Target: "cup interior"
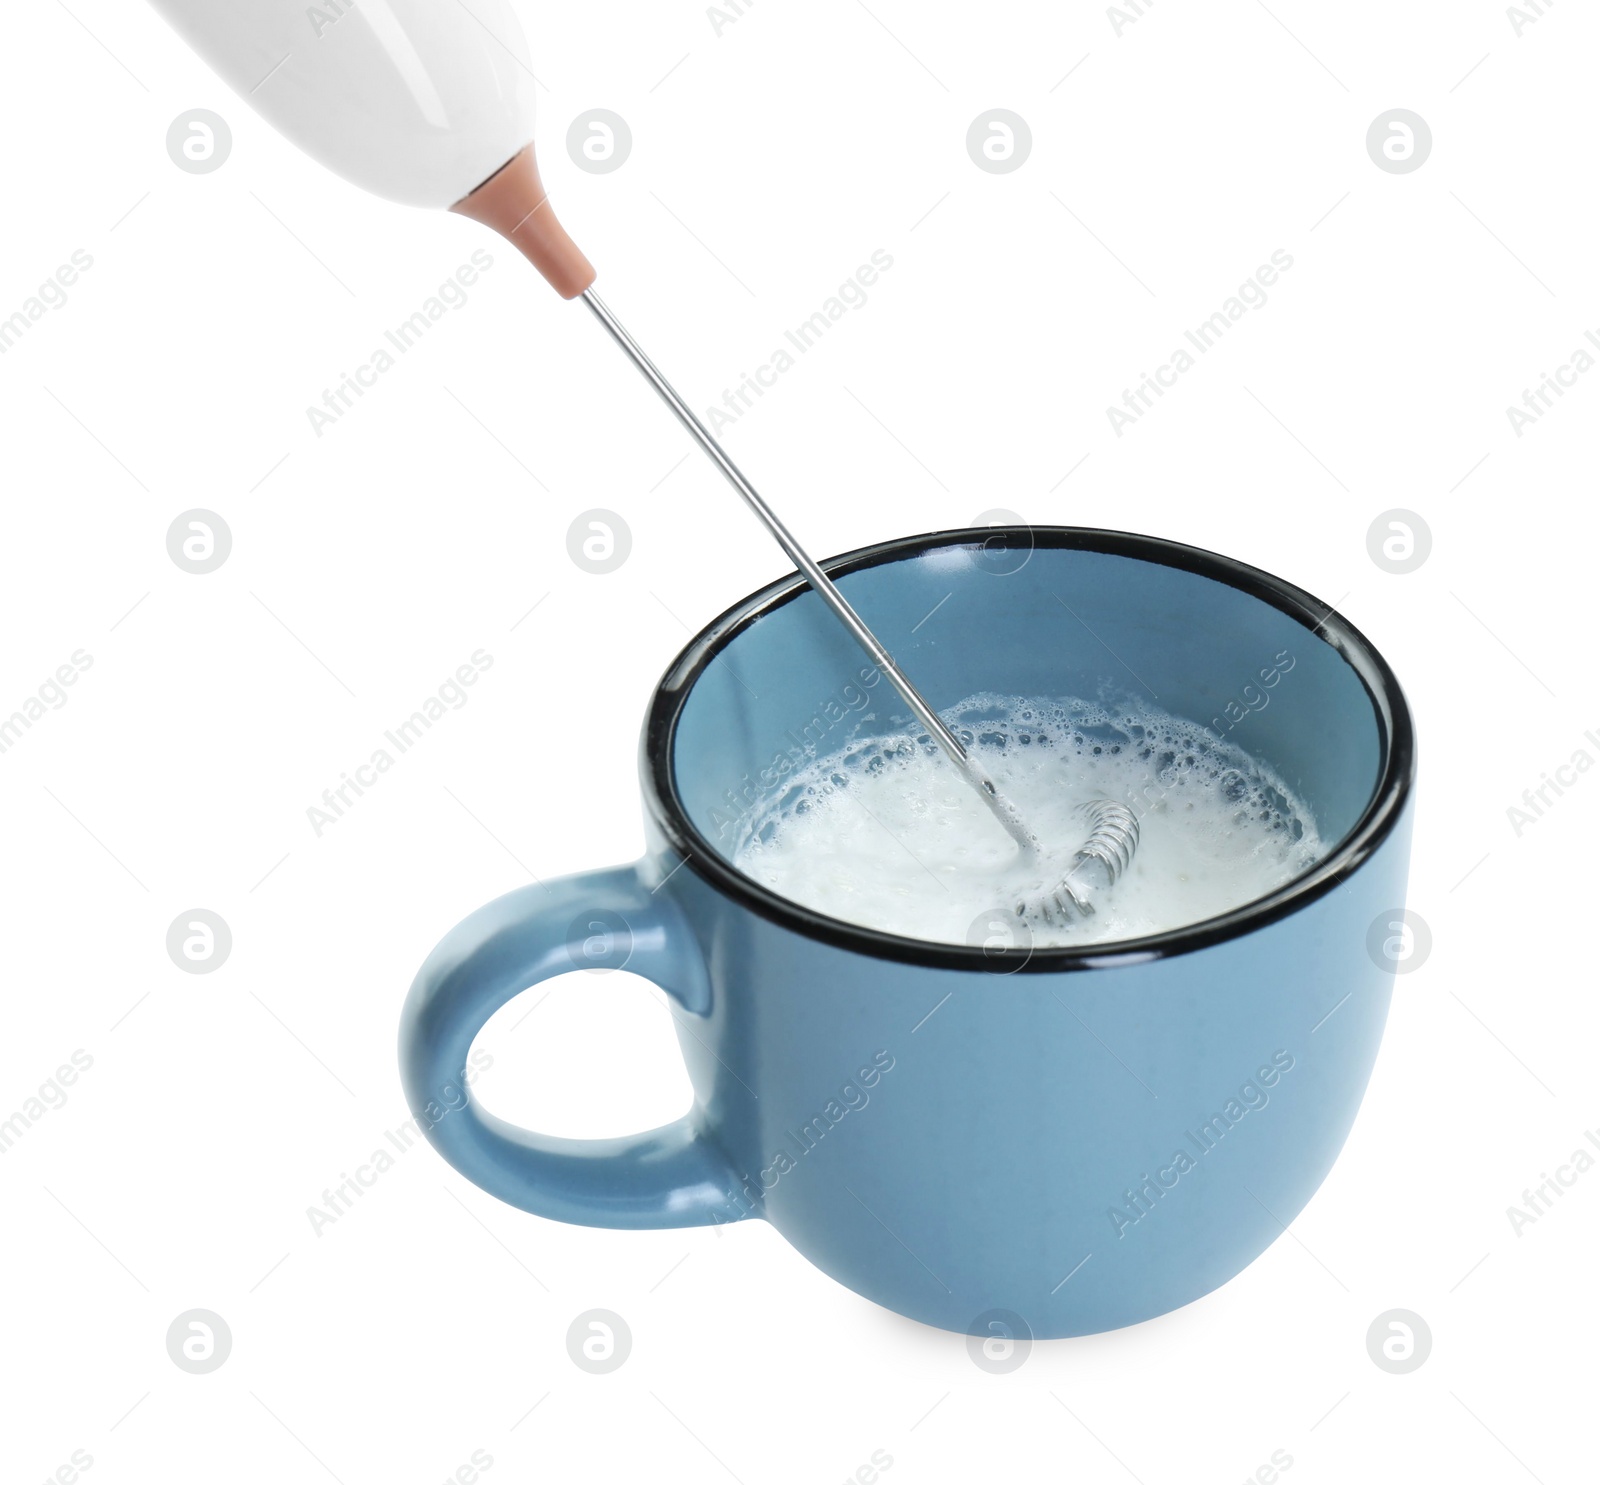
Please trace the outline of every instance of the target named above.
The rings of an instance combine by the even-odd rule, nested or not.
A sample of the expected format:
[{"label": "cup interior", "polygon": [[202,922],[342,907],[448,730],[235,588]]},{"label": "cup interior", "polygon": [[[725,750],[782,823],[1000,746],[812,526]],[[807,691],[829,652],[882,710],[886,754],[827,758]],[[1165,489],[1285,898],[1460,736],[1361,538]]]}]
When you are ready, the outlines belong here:
[{"label": "cup interior", "polygon": [[[1221,733],[1274,770],[1310,808],[1331,851],[1309,874],[1323,878],[1349,865],[1362,836],[1391,823],[1412,768],[1409,718],[1393,675],[1367,642],[1323,603],[1263,572],[1201,550],[1145,537],[1079,528],[1017,528],[945,533],[888,543],[826,564],[842,591],[936,710],[980,692],[1047,698],[1143,701]],[[812,591],[796,577],[774,585],[725,614],[688,648],[663,683],[646,730],[644,770],[657,816],[679,848],[736,878],[761,911],[817,918],[774,897],[732,867],[753,807],[801,759],[831,752],[857,737],[904,731],[911,714]],[[845,935],[882,936],[824,919]],[[1306,886],[1302,877],[1274,897]]]}]

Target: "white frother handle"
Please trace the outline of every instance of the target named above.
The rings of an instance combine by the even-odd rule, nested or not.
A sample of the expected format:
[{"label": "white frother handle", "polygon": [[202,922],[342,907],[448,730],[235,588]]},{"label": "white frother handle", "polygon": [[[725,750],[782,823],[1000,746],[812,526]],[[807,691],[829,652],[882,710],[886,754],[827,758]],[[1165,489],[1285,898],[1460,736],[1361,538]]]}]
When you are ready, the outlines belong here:
[{"label": "white frother handle", "polygon": [[446,209],[465,197],[518,154],[533,138],[535,84],[524,34],[508,0],[197,0],[152,0],[154,7],[224,80],[291,141],[347,180],[388,199],[416,206]]},{"label": "white frother handle", "polygon": [[391,200],[418,206],[454,209],[497,230],[522,251],[564,298],[575,298],[592,284],[596,274],[549,207],[532,150],[535,84],[524,34],[508,0],[322,0],[307,7],[304,0],[151,0],[155,8],[228,83],[286,137],[348,181]]}]

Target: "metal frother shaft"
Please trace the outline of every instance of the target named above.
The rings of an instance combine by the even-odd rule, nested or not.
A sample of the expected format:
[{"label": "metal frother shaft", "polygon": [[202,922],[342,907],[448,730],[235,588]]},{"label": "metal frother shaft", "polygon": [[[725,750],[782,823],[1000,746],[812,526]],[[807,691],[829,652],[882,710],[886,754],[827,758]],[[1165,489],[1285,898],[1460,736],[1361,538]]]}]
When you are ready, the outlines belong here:
[{"label": "metal frother shaft", "polygon": [[[532,143],[536,83],[512,0],[478,0],[473,8],[424,0],[385,0],[383,27],[353,23],[322,45],[305,46],[303,0],[258,0],[228,6],[213,0],[152,0],[156,8],[237,92],[282,132],[342,177],[388,199],[450,210],[488,226],[518,248],[564,299],[582,298],[846,628],[1020,848],[1025,862],[1044,866],[1040,841],[992,780],[916,690],[822,570],[812,561],[680,397],[593,292],[595,268],[560,224],[542,184]],[[1125,823],[1103,814],[1058,887],[1048,882],[1016,906],[1022,916],[1089,911],[1087,892],[1110,885],[1137,841]],[[427,81],[430,107],[417,107],[417,76]]]},{"label": "metal frother shaft", "polygon": [[585,303],[749,507],[875,665],[883,672],[920,722],[1025,853],[1040,854],[1040,842],[1012,804],[912,684],[827,575],[804,550],[707,429],[591,287],[580,295]]}]

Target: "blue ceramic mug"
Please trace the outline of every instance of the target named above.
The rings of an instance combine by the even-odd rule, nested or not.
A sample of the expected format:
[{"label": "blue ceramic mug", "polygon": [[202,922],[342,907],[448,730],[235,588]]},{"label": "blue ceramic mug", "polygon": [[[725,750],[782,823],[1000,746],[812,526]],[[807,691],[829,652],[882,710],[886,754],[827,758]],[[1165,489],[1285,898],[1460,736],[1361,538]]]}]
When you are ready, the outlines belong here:
[{"label": "blue ceramic mug", "polygon": [[[798,575],[771,585],[726,613],[689,644],[654,693],[642,738],[641,768],[649,846],[641,862],[519,889],[474,913],[439,944],[412,984],[400,1032],[401,1067],[409,1106],[447,1161],[494,1196],[545,1218],[609,1228],[681,1227],[762,1217],[838,1282],[901,1314],[953,1331],[1058,1337],[1110,1330],[1170,1311],[1225,1283],[1277,1239],[1323,1181],[1348,1134],[1376,1058],[1394,969],[1374,948],[1404,904],[1414,771],[1413,722],[1394,675],[1370,645],[1327,606],[1272,576],[1202,550],[1141,536],[1067,527],[955,531],[877,545],[827,563],[829,573],[937,708],[979,691],[1046,697],[1150,691],[1169,712],[1209,726],[1276,770],[1310,807],[1331,852],[1273,895],[1189,928],[1109,945],[1054,949],[913,941],[834,920],[780,898],[737,871],[730,860],[752,803],[802,759],[910,718]],[[482,1110],[465,1089],[468,1050],[491,1015],[520,991],[571,969],[628,966],[669,995],[696,1099],[682,1120],[628,1139],[570,1140],[523,1131]]]}]

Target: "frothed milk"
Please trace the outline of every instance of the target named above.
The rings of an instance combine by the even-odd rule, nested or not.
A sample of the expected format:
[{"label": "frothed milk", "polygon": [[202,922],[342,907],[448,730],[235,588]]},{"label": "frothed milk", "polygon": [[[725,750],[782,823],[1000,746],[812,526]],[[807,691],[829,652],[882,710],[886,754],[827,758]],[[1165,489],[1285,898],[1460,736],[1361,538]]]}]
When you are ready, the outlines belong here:
[{"label": "frothed milk", "polygon": [[[1089,829],[1078,807],[1104,797],[1125,803],[1140,818],[1141,841],[1129,871],[1097,902],[1094,916],[1062,927],[1029,924],[1034,945],[1082,944],[1132,938],[1201,922],[1265,896],[1315,863],[1325,852],[1310,811],[1280,778],[1231,742],[1153,707],[978,695],[942,714],[1028,821],[1063,871]],[[905,735],[860,739],[796,772],[756,810],[734,860],[743,872],[780,895],[826,915],[899,935],[938,942],[970,943],[974,926],[1039,883],[1038,867],[1019,862],[1018,849],[929,739]]]}]

